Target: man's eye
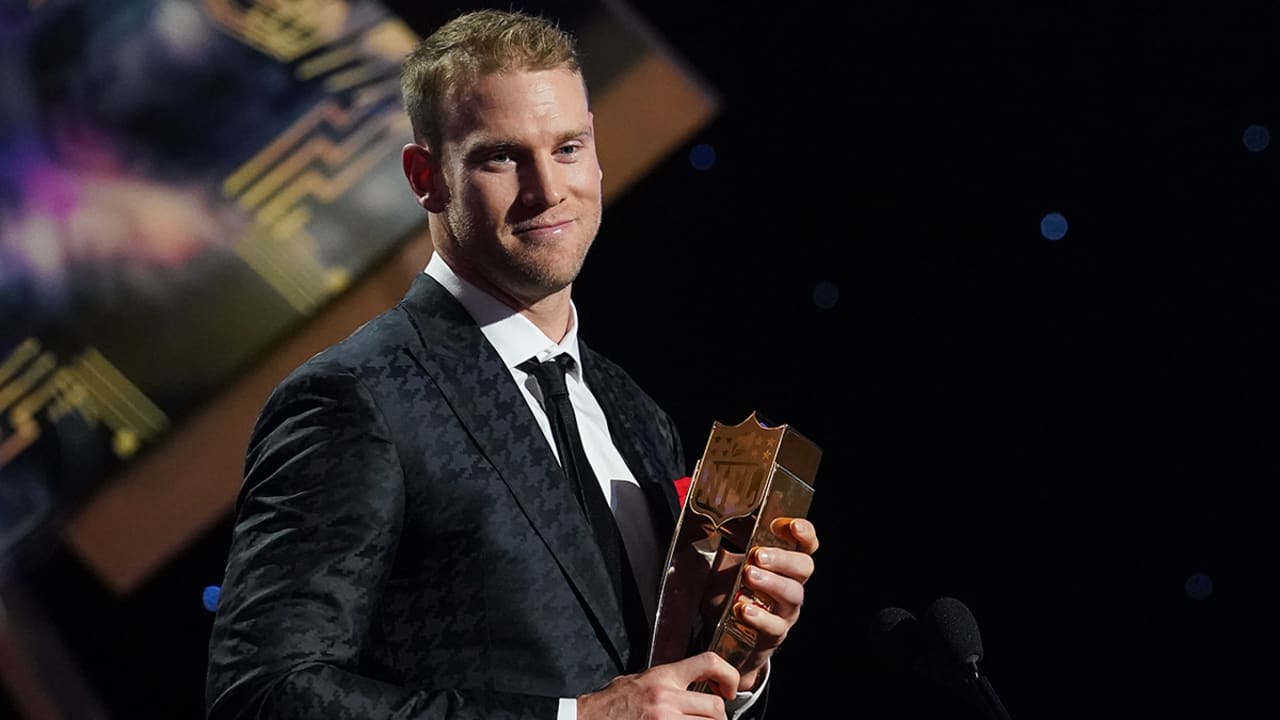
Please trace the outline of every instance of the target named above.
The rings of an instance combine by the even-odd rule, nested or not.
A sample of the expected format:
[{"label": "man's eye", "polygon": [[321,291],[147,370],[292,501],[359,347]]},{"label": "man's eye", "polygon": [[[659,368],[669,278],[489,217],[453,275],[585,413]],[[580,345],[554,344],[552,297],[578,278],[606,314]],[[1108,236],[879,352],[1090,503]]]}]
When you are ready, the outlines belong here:
[{"label": "man's eye", "polygon": [[507,153],[499,153],[490,156],[488,161],[492,163],[504,164],[511,161],[511,155]]},{"label": "man's eye", "polygon": [[571,145],[567,146],[564,146],[559,149],[559,153],[563,155],[572,155],[578,153],[581,149],[581,147],[576,145]]}]

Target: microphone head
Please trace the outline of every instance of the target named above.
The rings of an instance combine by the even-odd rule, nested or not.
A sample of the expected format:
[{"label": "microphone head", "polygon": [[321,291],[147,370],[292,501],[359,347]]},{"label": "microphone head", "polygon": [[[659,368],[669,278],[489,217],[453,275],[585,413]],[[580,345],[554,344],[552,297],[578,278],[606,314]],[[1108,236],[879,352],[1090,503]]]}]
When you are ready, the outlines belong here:
[{"label": "microphone head", "polygon": [[967,606],[956,598],[942,597],[932,602],[923,614],[923,623],[945,652],[956,661],[966,666],[975,664],[981,661],[984,654],[981,636],[976,620]]},{"label": "microphone head", "polygon": [[902,608],[896,607],[888,607],[880,610],[873,619],[872,626],[872,632],[892,632],[900,623],[905,622],[912,623],[917,622],[917,618],[910,612]]},{"label": "microphone head", "polygon": [[891,607],[880,610],[870,622],[869,646],[872,655],[882,668],[894,675],[921,677],[938,686],[957,693],[965,692],[966,673],[958,667],[936,637],[936,631],[925,626],[915,615],[901,608]]},{"label": "microphone head", "polygon": [[874,658],[888,669],[896,672],[909,670],[922,651],[923,640],[919,621],[913,614],[903,608],[889,607],[878,611],[870,623],[869,632],[869,647]]}]

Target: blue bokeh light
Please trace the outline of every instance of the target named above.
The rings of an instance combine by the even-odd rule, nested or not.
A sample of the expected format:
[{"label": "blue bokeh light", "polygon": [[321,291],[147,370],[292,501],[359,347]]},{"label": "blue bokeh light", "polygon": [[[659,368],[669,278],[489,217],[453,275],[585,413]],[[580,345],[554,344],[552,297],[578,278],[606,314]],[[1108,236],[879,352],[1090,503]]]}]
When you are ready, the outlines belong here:
[{"label": "blue bokeh light", "polygon": [[210,612],[216,611],[220,597],[220,586],[211,585],[204,588],[202,595],[202,601],[204,608]]},{"label": "blue bokeh light", "polygon": [[826,310],[834,308],[838,302],[840,293],[839,288],[836,284],[828,281],[820,281],[814,287],[812,293],[812,302],[820,309]]},{"label": "blue bokeh light", "polygon": [[696,144],[690,149],[689,159],[692,166],[697,170],[704,171],[711,169],[715,165],[716,159],[716,151],[711,145],[705,144]]},{"label": "blue bokeh light", "polygon": [[1205,573],[1193,573],[1187,579],[1185,583],[1185,591],[1188,597],[1195,601],[1202,601],[1207,599],[1213,594],[1213,582],[1209,575]]},{"label": "blue bokeh light", "polygon": [[1248,150],[1252,152],[1260,152],[1264,150],[1268,147],[1270,140],[1270,134],[1268,128],[1259,124],[1253,124],[1246,128],[1243,134],[1243,143]]},{"label": "blue bokeh light", "polygon": [[1040,226],[1040,230],[1043,237],[1049,240],[1059,240],[1066,235],[1068,228],[1068,224],[1066,218],[1060,213],[1052,212],[1045,215],[1041,221]]}]

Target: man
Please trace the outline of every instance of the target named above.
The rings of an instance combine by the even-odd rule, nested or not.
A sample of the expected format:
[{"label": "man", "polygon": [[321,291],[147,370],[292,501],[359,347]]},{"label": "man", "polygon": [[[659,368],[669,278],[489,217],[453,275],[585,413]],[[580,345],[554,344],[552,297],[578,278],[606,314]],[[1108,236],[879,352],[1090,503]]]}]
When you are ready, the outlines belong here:
[{"label": "man", "polygon": [[[269,398],[252,435],[226,575],[211,640],[207,699],[210,718],[619,718],[760,716],[764,712],[769,657],[798,619],[818,540],[809,522],[775,520],[775,532],[800,550],[750,554],[744,582],[773,602],[769,610],[742,602],[734,611],[758,632],[757,648],[739,671],[711,652],[647,669],[644,642],[651,627],[660,566],[679,510],[673,482],[688,473],[674,422],[620,368],[581,343],[570,289],[601,223],[602,188],[586,91],[571,37],[543,19],[507,12],[483,11],[460,16],[426,39],[404,62],[403,87],[416,139],[402,153],[410,188],[428,214],[434,256],[401,303],[291,373]],[[574,464],[563,424],[551,421],[557,389],[543,390],[539,374],[556,355],[567,355],[564,380],[589,468]],[[604,524],[588,510],[591,496],[607,499],[613,514]],[[585,490],[573,484],[573,472],[590,477]],[[605,549],[620,534],[622,553]]]}]

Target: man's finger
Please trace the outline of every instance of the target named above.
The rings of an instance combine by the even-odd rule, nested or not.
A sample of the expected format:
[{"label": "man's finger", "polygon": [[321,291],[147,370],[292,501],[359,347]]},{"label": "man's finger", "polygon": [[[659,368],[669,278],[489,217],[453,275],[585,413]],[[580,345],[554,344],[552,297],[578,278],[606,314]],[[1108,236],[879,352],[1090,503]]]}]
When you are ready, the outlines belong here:
[{"label": "man's finger", "polygon": [[716,693],[727,700],[735,698],[740,678],[738,670],[717,654],[710,650],[673,663],[669,666],[676,674],[677,681],[685,688],[699,682],[707,682],[713,687]]},{"label": "man's finger", "polygon": [[774,519],[770,525],[771,531],[777,536],[795,543],[796,549],[807,554],[813,554],[819,548],[819,543],[815,528],[812,522],[803,518],[780,517]]}]

